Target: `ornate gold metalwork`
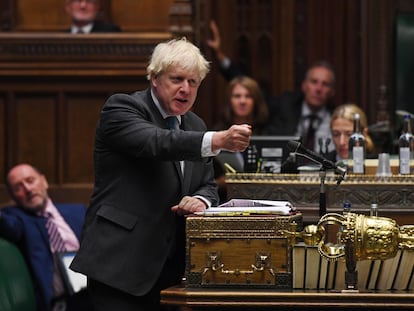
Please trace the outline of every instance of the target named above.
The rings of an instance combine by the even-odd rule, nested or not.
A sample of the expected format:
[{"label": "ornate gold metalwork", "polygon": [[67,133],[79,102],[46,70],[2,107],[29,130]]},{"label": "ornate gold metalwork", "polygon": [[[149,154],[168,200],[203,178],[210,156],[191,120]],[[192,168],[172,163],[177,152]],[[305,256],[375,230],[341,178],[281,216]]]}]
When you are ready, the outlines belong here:
[{"label": "ornate gold metalwork", "polygon": [[[352,259],[357,260],[384,260],[395,256],[399,248],[403,249],[414,250],[414,225],[407,225],[399,227],[394,219],[383,217],[368,216],[352,213],[341,214],[329,213],[321,217],[317,225],[306,226],[302,232],[283,231],[286,237],[290,238],[291,243],[295,243],[296,238],[302,238],[307,245],[317,245],[320,254],[329,260],[336,260],[346,255],[346,248],[352,248]],[[329,225],[336,225],[339,229],[337,233],[337,243],[327,242],[325,234]]]}]

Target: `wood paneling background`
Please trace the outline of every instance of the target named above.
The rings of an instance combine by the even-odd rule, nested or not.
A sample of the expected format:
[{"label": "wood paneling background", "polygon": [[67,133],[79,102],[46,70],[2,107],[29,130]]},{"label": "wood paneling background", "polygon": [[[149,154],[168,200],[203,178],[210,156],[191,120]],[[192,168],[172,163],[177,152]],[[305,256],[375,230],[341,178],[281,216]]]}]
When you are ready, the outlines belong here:
[{"label": "wood paneling background", "polygon": [[[99,15],[99,19],[113,22],[121,26],[123,31],[135,32],[139,31],[152,32],[167,31],[169,27],[169,15],[170,9],[174,1],[172,0],[157,0],[156,2],[149,0],[141,0],[137,1],[125,0],[100,0],[101,8]],[[69,28],[70,20],[65,10],[65,0],[42,0],[41,5],[38,1],[30,0],[1,0],[2,8],[3,29],[10,29],[14,31],[60,31]]]},{"label": "wood paneling background", "polygon": [[[93,182],[93,146],[94,130],[101,106],[109,95],[115,92],[130,92],[147,87],[145,68],[152,48],[155,44],[172,36],[187,36],[198,44],[212,64],[212,70],[201,86],[195,110],[211,127],[217,122],[220,109],[224,104],[226,82],[218,71],[212,54],[204,42],[209,35],[208,22],[212,19],[216,20],[221,30],[223,49],[235,60],[241,62],[269,93],[276,96],[284,91],[298,88],[308,66],[316,60],[325,59],[333,63],[337,72],[336,105],[352,100],[364,108],[371,124],[386,116],[392,123],[395,104],[394,58],[395,18],[397,12],[414,12],[414,0],[162,0],[158,1],[102,0],[101,18],[119,24],[125,33],[93,35],[82,37],[62,34],[62,30],[69,27],[69,21],[64,10],[64,0],[44,0],[41,5],[36,0],[0,0],[0,119],[0,175],[4,176],[9,167],[20,162],[29,162],[41,168],[48,177],[53,197],[59,201],[81,201],[87,203]],[[379,88],[386,86],[385,106],[379,104]],[[8,200],[4,185],[0,181],[0,203]]]},{"label": "wood paneling background", "polygon": [[[281,0],[277,1],[265,0],[250,1],[242,0],[217,1],[213,0],[205,0],[201,7],[209,7],[200,26],[203,39],[207,35],[206,26],[209,19],[216,19],[222,32],[223,49],[235,60],[247,64],[250,69],[250,74],[269,90],[276,97],[284,91],[299,88],[307,67],[317,60],[325,59],[332,63],[336,69],[337,79],[335,105],[350,101],[355,102],[365,109],[371,123],[376,122],[378,110],[377,103],[380,97],[379,90],[382,85],[386,86],[388,91],[389,109],[393,108],[394,77],[393,79],[394,32],[395,16],[397,12],[414,10],[414,1],[368,0]],[[219,78],[211,84],[223,93],[223,81]],[[200,45],[205,44],[201,38]]]},{"label": "wood paneling background", "polygon": [[[93,179],[93,149],[95,128],[102,105],[110,95],[116,92],[130,93],[136,90],[147,88],[146,67],[149,55],[156,44],[171,37],[169,33],[134,34],[130,33],[120,34],[115,38],[110,34],[93,34],[86,36],[75,36],[64,33],[33,33],[9,32],[0,34],[0,144],[2,152],[0,154],[0,173],[3,177],[11,166],[23,162],[34,164],[47,176],[52,197],[59,201],[87,203],[91,194]],[[0,202],[7,202],[7,196],[3,182],[0,188]]]}]

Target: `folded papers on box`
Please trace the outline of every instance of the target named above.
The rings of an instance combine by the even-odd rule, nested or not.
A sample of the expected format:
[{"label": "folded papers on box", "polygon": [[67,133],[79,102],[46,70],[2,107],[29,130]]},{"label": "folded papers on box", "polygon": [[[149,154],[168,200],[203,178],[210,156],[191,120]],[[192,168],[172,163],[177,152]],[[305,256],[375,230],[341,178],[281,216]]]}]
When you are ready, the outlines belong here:
[{"label": "folded papers on box", "polygon": [[239,199],[233,199],[216,207],[211,207],[205,211],[201,212],[196,212],[195,215],[210,216],[222,216],[255,215],[260,214],[283,215],[288,215],[295,210],[291,203],[287,201],[258,200]]}]

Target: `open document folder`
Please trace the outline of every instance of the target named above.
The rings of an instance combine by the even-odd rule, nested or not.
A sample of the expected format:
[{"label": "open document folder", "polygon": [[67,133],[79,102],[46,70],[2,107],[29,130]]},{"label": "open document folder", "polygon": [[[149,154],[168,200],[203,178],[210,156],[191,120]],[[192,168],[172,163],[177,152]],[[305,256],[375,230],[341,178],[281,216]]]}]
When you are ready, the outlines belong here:
[{"label": "open document folder", "polygon": [[242,199],[233,199],[216,207],[212,207],[202,212],[196,212],[195,215],[212,216],[230,216],[245,215],[266,214],[287,215],[295,211],[295,209],[290,202],[286,201],[257,200]]}]

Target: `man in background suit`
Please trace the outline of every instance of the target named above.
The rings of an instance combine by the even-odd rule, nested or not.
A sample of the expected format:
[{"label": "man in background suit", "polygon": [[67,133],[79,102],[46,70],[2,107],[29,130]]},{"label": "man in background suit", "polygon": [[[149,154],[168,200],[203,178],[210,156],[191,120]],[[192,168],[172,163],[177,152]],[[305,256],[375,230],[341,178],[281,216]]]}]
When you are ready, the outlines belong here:
[{"label": "man in background suit", "polygon": [[85,206],[80,204],[54,204],[47,194],[48,183],[44,175],[31,165],[27,164],[19,164],[11,169],[7,175],[6,182],[11,198],[16,202],[15,206],[5,207],[0,210],[0,236],[16,244],[22,253],[27,263],[31,273],[37,301],[37,310],[46,311],[66,305],[66,310],[91,310],[85,292],[80,293],[68,298],[65,286],[57,265],[56,258],[57,251],[51,243],[45,213],[51,216],[58,228],[59,235],[64,243],[61,250],[70,251],[76,251],[79,246],[79,240],[86,210]]},{"label": "man in background suit", "polygon": [[65,7],[66,11],[71,18],[72,25],[70,30],[67,30],[74,34],[98,33],[101,32],[119,32],[121,31],[120,27],[114,24],[106,23],[98,20],[97,17],[100,7],[100,0],[65,0]]},{"label": "man in background suit", "polygon": [[[335,76],[334,71],[331,65],[324,61],[318,61],[309,67],[302,82],[301,91],[283,93],[280,97],[274,97],[271,104],[272,110],[271,118],[267,130],[268,134],[285,135],[296,135],[302,137],[302,142],[306,147],[320,153],[319,141],[321,138],[324,142],[332,142],[330,127],[331,115],[332,108],[329,104],[335,93]],[[328,143],[327,146],[322,146],[322,152],[331,151],[335,149],[332,143]],[[309,139],[310,126],[314,133],[311,142]]]},{"label": "man in background suit", "polygon": [[209,132],[201,118],[191,111],[201,82],[209,71],[209,65],[198,49],[184,38],[158,44],[153,51],[147,70],[150,87],[146,90],[129,94],[115,94],[109,98],[102,109],[96,132],[94,156],[95,170],[95,185],[82,236],[80,249],[71,265],[72,269],[88,276],[88,286],[96,310],[150,311],[167,310],[167,306],[160,306],[160,291],[170,286],[180,283],[184,273],[185,263],[185,214],[200,212],[218,203],[217,187],[215,183],[212,157],[216,155],[223,149],[231,151],[242,151],[248,146],[252,129],[246,124],[232,126],[225,131]]}]

